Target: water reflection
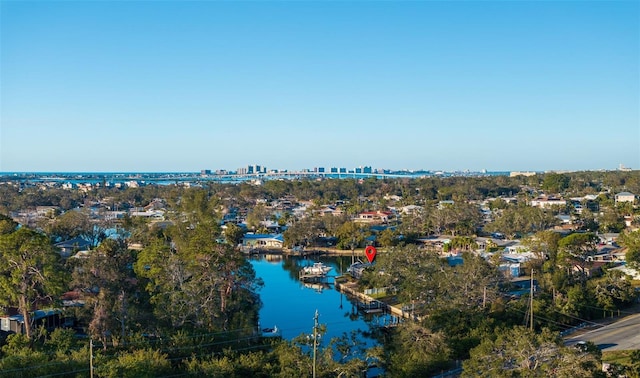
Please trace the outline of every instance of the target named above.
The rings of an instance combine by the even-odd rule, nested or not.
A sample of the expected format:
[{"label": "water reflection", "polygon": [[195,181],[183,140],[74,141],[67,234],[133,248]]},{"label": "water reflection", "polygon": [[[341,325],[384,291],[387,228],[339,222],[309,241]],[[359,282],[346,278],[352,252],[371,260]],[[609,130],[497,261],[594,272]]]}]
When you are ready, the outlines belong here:
[{"label": "water reflection", "polygon": [[[260,312],[260,327],[278,327],[283,338],[290,340],[299,335],[312,333],[314,313],[318,309],[319,323],[326,326],[327,332],[322,341],[327,343],[331,338],[349,334],[353,331],[370,335],[372,326],[380,326],[392,321],[391,316],[386,314],[363,314],[358,311],[357,302],[335,289],[334,278],[342,274],[350,264],[350,256],[293,257],[278,255],[259,255],[252,257],[251,261],[257,276],[264,281],[264,286],[259,293],[264,304]],[[299,271],[305,266],[311,265],[316,262],[321,262],[333,268],[323,280],[311,282],[300,282]],[[366,341],[369,346],[376,344],[373,339],[367,337]]]}]

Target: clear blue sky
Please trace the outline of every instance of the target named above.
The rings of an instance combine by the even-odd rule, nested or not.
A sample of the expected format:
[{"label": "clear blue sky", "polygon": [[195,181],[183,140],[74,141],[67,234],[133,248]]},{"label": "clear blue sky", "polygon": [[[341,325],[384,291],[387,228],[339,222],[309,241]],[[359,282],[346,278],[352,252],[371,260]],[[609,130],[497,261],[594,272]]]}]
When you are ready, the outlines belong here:
[{"label": "clear blue sky", "polygon": [[375,168],[453,170],[572,170],[615,169],[620,164],[640,170],[640,2],[636,1],[374,1],[300,1],[217,2],[213,1],[1,1],[0,16],[0,171],[198,171],[202,169],[234,169],[251,163],[278,169],[371,166]]}]

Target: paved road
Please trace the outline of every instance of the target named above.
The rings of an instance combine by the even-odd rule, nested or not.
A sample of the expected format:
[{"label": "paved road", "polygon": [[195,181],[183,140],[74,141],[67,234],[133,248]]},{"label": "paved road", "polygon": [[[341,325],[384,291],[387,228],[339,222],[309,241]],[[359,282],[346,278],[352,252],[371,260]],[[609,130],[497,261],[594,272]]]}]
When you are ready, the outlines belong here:
[{"label": "paved road", "polygon": [[590,341],[596,344],[600,349],[608,351],[621,350],[633,350],[640,349],[640,314],[635,314],[626,317],[614,323],[609,324],[597,329],[564,339],[566,345],[572,345],[580,341]]}]

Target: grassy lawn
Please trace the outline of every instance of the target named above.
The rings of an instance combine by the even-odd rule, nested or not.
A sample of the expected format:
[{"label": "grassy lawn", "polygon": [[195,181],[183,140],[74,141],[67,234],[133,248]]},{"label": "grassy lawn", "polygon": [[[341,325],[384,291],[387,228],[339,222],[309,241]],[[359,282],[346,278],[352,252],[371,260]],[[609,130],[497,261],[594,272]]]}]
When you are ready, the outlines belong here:
[{"label": "grassy lawn", "polygon": [[624,351],[602,351],[602,362],[614,363],[622,365],[629,366],[631,362],[630,356],[633,351],[628,350]]}]

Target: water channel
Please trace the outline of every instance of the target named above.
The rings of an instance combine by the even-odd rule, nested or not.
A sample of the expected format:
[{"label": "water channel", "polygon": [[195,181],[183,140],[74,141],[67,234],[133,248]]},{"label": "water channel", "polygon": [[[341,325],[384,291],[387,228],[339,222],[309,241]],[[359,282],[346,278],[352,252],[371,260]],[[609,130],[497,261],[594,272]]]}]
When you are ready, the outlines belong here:
[{"label": "water channel", "polygon": [[[324,343],[334,337],[339,337],[352,331],[363,331],[361,338],[369,346],[375,345],[376,341],[366,335],[375,327],[395,321],[389,314],[365,314],[357,310],[357,301],[336,290],[334,284],[334,277],[338,276],[348,268],[351,263],[351,256],[296,257],[277,255],[260,255],[251,258],[251,262],[256,272],[256,276],[263,280],[264,286],[259,292],[263,305],[260,311],[260,327],[265,328],[277,327],[284,339],[290,340],[302,334],[312,335],[314,323],[314,315],[317,309],[319,316],[319,324],[326,325],[326,333],[323,338]],[[328,274],[326,284],[304,283],[299,280],[298,273],[303,266],[311,265],[318,261],[333,268]]]}]

